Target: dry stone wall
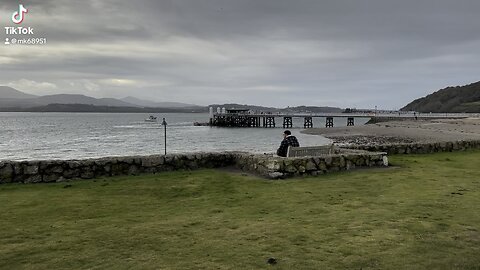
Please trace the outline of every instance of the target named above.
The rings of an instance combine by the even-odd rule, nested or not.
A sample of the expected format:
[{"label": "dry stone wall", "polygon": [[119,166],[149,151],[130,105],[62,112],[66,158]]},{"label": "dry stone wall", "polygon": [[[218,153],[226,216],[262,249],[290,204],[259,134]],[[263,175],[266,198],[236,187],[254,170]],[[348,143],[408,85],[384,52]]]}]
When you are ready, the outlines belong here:
[{"label": "dry stone wall", "polygon": [[257,155],[235,152],[211,153],[196,153],[188,154],[118,157],[80,160],[56,160],[34,161],[0,161],[0,183],[39,183],[58,182],[73,179],[90,179],[99,177],[112,176],[148,174],[180,170],[193,170],[203,168],[214,168],[234,166],[245,171],[271,178],[282,178],[303,175],[315,175],[361,167],[384,166],[386,161],[386,153],[372,153],[364,151],[350,151],[332,156],[320,157],[282,158],[269,155]]},{"label": "dry stone wall", "polygon": [[353,149],[357,149],[369,151],[381,152],[385,152],[389,155],[402,154],[426,154],[440,152],[446,152],[463,151],[473,149],[480,149],[480,140],[474,140],[470,141],[463,141],[445,142],[423,143],[392,144],[376,145],[347,146],[348,148]]},{"label": "dry stone wall", "polygon": [[350,170],[356,168],[388,165],[387,155],[400,154],[425,154],[439,152],[465,151],[471,149],[480,149],[480,141],[467,141],[424,143],[373,145],[351,146],[347,149],[343,149],[340,153],[332,156],[316,157],[282,158],[269,155],[260,155],[236,152],[210,153],[195,153],[164,155],[117,157],[112,157],[96,159],[76,160],[10,161],[0,161],[0,183],[40,183],[57,182],[72,179],[88,179],[109,176],[149,174],[169,171],[184,170],[193,170],[203,168],[215,168],[233,166],[245,171],[270,178],[282,178],[305,175],[316,175],[339,171]]},{"label": "dry stone wall", "polygon": [[236,166],[245,171],[253,172],[266,177],[275,179],[295,176],[310,175],[317,175],[354,169],[364,167],[379,167],[388,166],[388,159],[386,153],[349,150],[343,149],[341,153],[329,156],[309,157],[284,158],[262,155],[246,154],[242,155],[237,158]]},{"label": "dry stone wall", "polygon": [[192,170],[200,168],[214,168],[230,166],[234,163],[235,153],[196,153],[192,154],[166,155],[114,157],[96,159],[76,160],[61,160],[27,161],[16,162],[6,161],[0,162],[0,183],[9,183],[13,182],[20,183],[56,182],[71,179],[88,179],[107,176],[136,175],[146,173],[155,173],[179,170]]}]

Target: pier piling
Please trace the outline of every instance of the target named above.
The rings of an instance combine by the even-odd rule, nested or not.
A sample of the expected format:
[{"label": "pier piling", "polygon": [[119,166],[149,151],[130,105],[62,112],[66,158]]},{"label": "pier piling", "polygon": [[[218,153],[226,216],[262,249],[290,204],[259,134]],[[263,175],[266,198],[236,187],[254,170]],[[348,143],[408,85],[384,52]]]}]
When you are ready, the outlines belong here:
[{"label": "pier piling", "polygon": [[274,128],[275,126],[275,117],[273,116],[268,116],[264,117],[264,127],[269,128]]},{"label": "pier piling", "polygon": [[326,128],[334,127],[334,121],[333,117],[327,117],[326,120]]},{"label": "pier piling", "polygon": [[353,117],[349,117],[347,120],[347,126],[354,126],[354,118]]},{"label": "pier piling", "polygon": [[283,120],[283,128],[291,128],[293,125],[292,121],[292,117],[284,117]]},{"label": "pier piling", "polygon": [[313,128],[313,118],[311,117],[305,117],[304,120],[304,128]]}]

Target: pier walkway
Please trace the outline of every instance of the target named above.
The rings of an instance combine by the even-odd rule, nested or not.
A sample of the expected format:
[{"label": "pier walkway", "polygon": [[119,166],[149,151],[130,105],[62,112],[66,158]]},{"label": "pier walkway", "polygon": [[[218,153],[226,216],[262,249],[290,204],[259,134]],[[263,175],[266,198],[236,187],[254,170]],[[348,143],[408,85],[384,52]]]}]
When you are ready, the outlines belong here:
[{"label": "pier walkway", "polygon": [[334,127],[336,121],[345,121],[346,126],[355,126],[355,118],[365,118],[382,121],[388,120],[415,119],[459,119],[478,116],[480,115],[467,114],[445,113],[406,113],[402,112],[390,113],[286,113],[257,113],[244,109],[232,109],[220,111],[219,109],[215,114],[210,109],[210,119],[209,123],[211,126],[232,127],[253,127],[274,128],[276,127],[293,128],[293,118],[303,118],[304,128],[313,128],[313,118],[325,118],[325,127]]}]

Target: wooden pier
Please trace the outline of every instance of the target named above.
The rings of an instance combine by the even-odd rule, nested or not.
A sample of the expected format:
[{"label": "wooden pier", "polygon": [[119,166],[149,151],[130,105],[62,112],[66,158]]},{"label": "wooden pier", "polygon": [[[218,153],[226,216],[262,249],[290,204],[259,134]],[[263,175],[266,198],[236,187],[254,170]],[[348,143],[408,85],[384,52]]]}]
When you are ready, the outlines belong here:
[{"label": "wooden pier", "polygon": [[[214,114],[213,108],[210,108],[210,119],[209,123],[211,126],[228,127],[254,127],[273,128],[277,127],[289,128],[293,128],[293,120],[296,118],[303,118],[304,128],[314,128],[314,118],[325,118],[325,128],[330,128],[335,126],[335,124],[342,126],[355,126],[355,118],[382,119],[396,120],[407,119],[455,119],[471,117],[469,114],[434,114],[402,113],[375,114],[355,113],[329,113],[313,114],[302,113],[296,114],[264,113],[259,113],[253,112],[247,109],[222,109],[218,108]],[[278,126],[276,120],[280,119]],[[340,124],[338,121],[342,121]]]},{"label": "wooden pier", "polygon": [[[340,114],[333,116],[326,115],[300,114],[281,114],[259,113],[252,113],[247,110],[241,109],[232,109],[230,110],[226,110],[215,113],[211,113],[210,122],[210,126],[231,127],[254,127],[273,128],[277,127],[277,120],[278,118],[282,119],[281,123],[281,127],[286,128],[293,128],[293,118],[303,118],[304,128],[314,128],[314,118],[325,117],[326,121],[325,127],[334,127],[334,117],[346,117],[346,115]],[[348,126],[354,126],[354,117],[348,117],[345,124]],[[355,116],[360,117],[368,118],[368,116]]]}]

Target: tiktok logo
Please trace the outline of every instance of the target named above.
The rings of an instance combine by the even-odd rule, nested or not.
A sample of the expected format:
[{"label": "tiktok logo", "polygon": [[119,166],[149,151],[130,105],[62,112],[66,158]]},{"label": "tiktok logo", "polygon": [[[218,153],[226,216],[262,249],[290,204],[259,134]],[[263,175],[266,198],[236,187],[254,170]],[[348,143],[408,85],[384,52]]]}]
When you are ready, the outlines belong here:
[{"label": "tiktok logo", "polygon": [[24,14],[27,13],[28,13],[28,9],[27,9],[21,4],[19,4],[19,9],[12,14],[12,19],[13,23],[18,24],[22,23],[22,22],[24,19]]}]

